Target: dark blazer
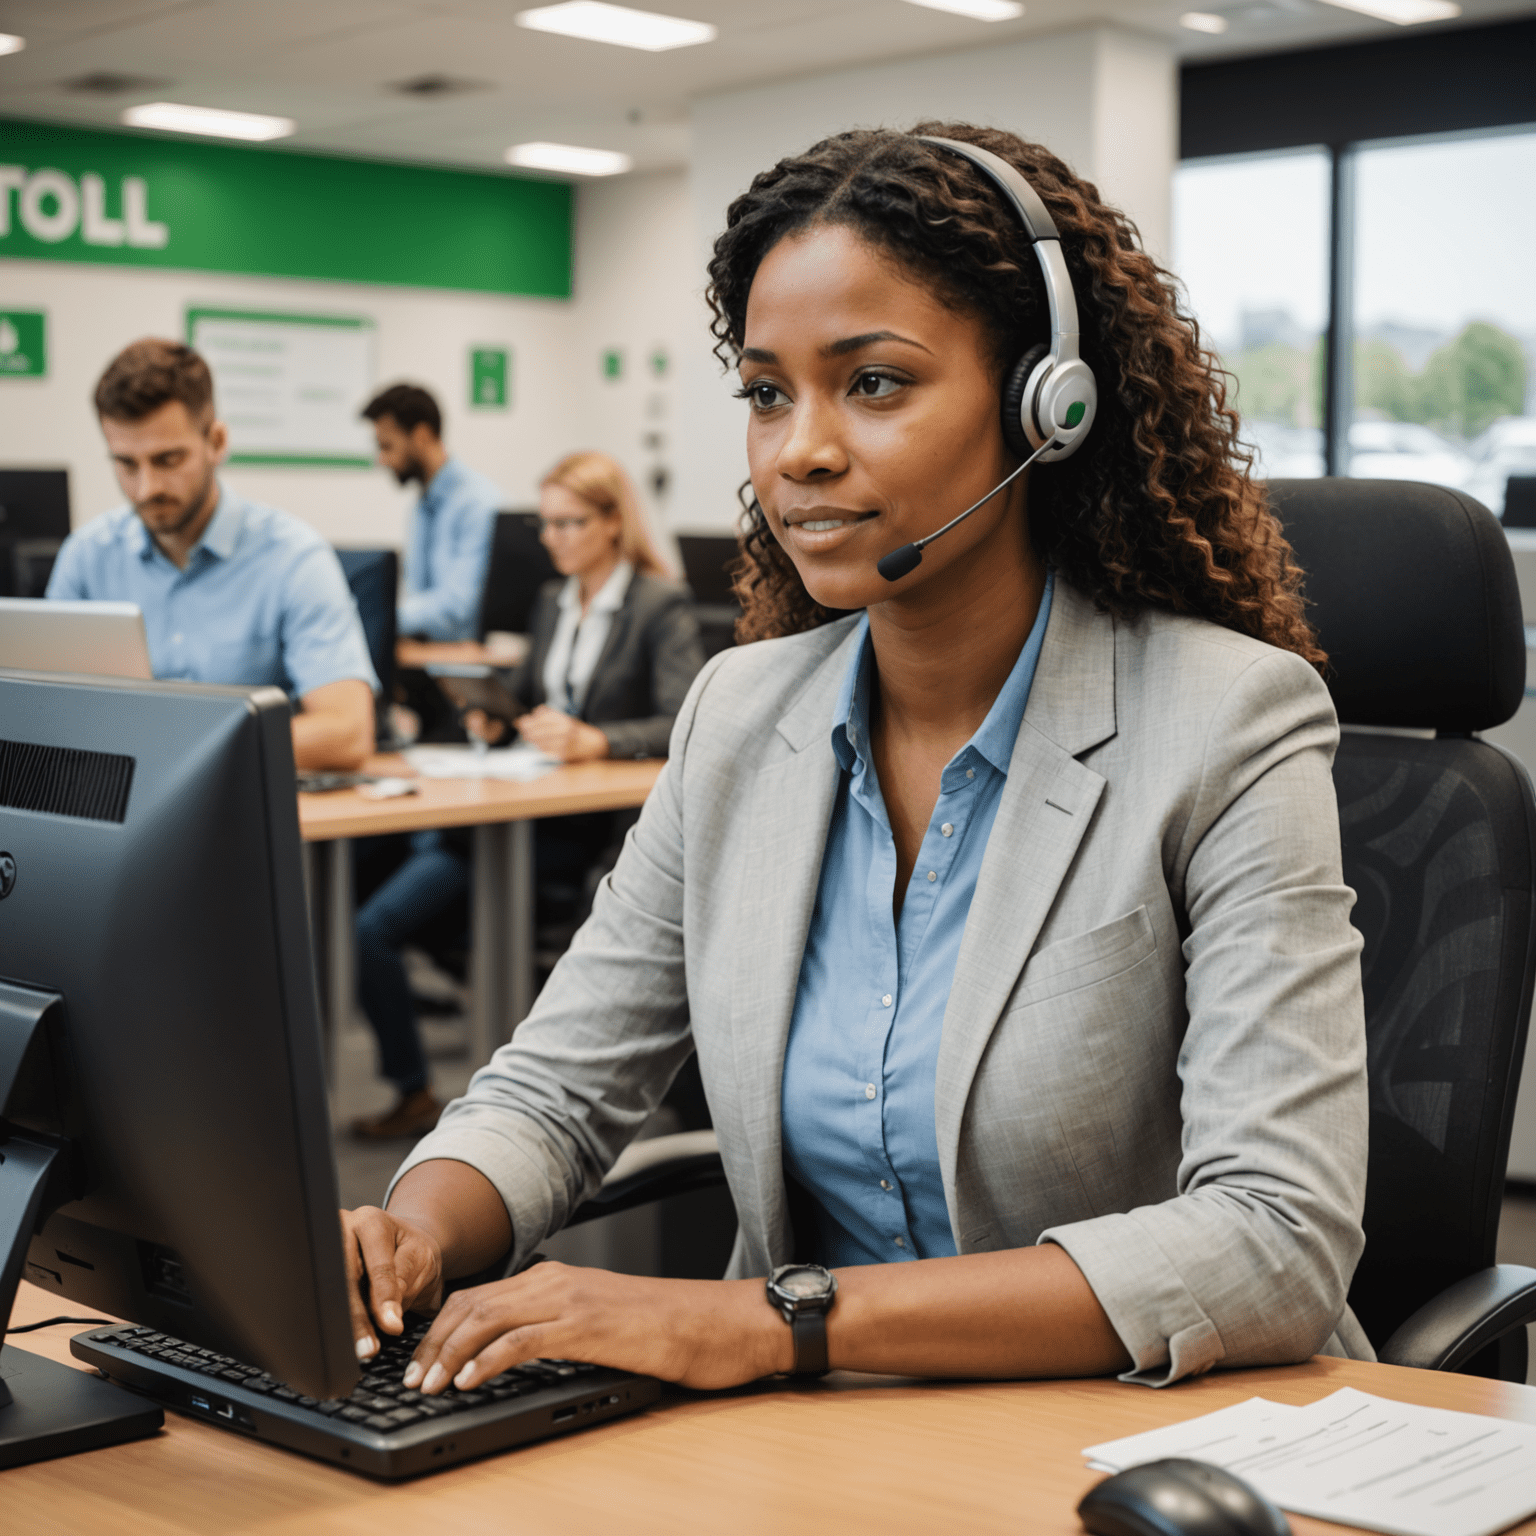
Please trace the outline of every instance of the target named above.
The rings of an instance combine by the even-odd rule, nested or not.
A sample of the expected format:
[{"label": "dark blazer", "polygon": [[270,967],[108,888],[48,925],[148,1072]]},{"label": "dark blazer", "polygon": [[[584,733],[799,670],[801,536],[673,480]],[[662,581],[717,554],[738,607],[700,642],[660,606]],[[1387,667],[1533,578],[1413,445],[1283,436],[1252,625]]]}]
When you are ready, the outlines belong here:
[{"label": "dark blazer", "polygon": [[[679,585],[637,572],[632,578],[620,609],[616,612],[581,706],[580,719],[600,727],[608,738],[611,758],[666,757],[672,723],[705,659],[688,591]],[[542,676],[559,618],[558,598],[564,578],[545,583],[540,589],[531,618],[529,655],[508,684],[526,708],[547,702]]]}]

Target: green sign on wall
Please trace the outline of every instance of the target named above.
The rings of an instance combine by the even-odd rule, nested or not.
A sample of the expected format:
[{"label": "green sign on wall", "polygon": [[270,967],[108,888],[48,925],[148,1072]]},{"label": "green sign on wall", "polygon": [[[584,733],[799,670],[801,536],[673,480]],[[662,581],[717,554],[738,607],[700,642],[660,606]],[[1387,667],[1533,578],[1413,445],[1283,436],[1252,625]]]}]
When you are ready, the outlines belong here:
[{"label": "green sign on wall", "polygon": [[469,399],[471,406],[479,408],[506,408],[509,402],[509,351],[503,348],[473,348],[470,354],[470,386]]},{"label": "green sign on wall", "polygon": [[558,297],[571,295],[571,186],[493,174],[325,157],[290,151],[206,144],[175,139],[0,120],[0,256],[270,275]]},{"label": "green sign on wall", "polygon": [[45,377],[47,372],[46,316],[43,311],[0,310],[0,378],[25,377]]}]

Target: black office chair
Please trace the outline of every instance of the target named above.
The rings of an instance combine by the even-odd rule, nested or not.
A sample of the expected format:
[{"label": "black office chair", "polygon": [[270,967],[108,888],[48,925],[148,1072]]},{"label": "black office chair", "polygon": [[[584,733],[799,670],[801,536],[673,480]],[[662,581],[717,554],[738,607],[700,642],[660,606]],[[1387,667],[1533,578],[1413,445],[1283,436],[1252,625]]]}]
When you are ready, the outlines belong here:
[{"label": "black office chair", "polygon": [[382,697],[386,705],[392,696],[396,663],[396,616],[399,558],[394,549],[343,548],[336,551],[359,611],[372,663],[382,688]]},{"label": "black office chair", "polygon": [[491,632],[528,633],[532,611],[540,586],[558,574],[540,538],[541,526],[537,512],[514,510],[497,513],[477,627],[477,637],[482,640]]},{"label": "black office chair", "polygon": [[1271,498],[1307,577],[1308,610],[1330,659],[1330,687],[1341,723],[1378,732],[1345,731],[1334,767],[1346,880],[1358,894],[1352,920],[1366,940],[1362,957],[1369,1055],[1370,1155],[1364,1225],[1368,1241],[1350,1292],[1350,1304],[1384,1362],[1524,1381],[1527,1322],[1536,1321],[1536,1270],[1494,1262],[1511,1126],[1527,1034],[1536,950],[1536,805],[1528,772],[1511,754],[1473,734],[1511,718],[1524,695],[1525,649],[1519,594],[1506,538],[1490,512],[1464,495],[1438,487],[1392,481],[1294,480],[1272,482]]},{"label": "black office chair", "polygon": [[[1307,576],[1310,614],[1331,657],[1330,689],[1345,725],[1435,731],[1435,736],[1345,732],[1335,766],[1346,879],[1359,895],[1353,919],[1362,933],[1371,1115],[1365,1250],[1348,1299],[1381,1358],[1388,1363],[1525,1380],[1527,1323],[1536,1321],[1536,1270],[1493,1262],[1510,1134],[1531,1006],[1536,940],[1536,805],[1528,772],[1511,754],[1471,734],[1509,719],[1524,693],[1524,636],[1513,564],[1500,526],[1478,502],[1436,487],[1396,481],[1274,481],[1271,495]],[[707,1132],[636,1144],[572,1220],[582,1221],[722,1180]]]}]

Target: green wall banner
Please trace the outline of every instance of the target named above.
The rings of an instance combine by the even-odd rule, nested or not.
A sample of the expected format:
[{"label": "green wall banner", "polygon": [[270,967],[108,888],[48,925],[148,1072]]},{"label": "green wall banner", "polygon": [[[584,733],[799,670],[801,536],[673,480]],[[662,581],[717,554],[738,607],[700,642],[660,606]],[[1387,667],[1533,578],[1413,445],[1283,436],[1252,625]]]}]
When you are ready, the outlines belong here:
[{"label": "green wall banner", "polygon": [[0,119],[0,256],[306,278],[566,298],[571,292],[573,198],[570,185],[497,174],[358,160]]},{"label": "green wall banner", "polygon": [[46,314],[41,311],[0,310],[0,378],[29,377],[45,377],[47,373]]},{"label": "green wall banner", "polygon": [[470,387],[469,402],[472,407],[502,409],[508,407],[509,353],[506,348],[473,348],[470,353]]}]

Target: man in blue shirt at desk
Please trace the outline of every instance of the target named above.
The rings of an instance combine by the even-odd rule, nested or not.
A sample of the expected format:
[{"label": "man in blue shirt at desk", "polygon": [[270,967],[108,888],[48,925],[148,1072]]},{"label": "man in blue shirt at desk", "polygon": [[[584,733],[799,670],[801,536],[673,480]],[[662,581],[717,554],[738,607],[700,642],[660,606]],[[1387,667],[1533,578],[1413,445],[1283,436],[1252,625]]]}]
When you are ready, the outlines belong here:
[{"label": "man in blue shirt at desk", "polygon": [[383,391],[365,406],[361,415],[373,423],[380,464],[391,471],[402,486],[416,480],[423,488],[408,537],[404,576],[405,595],[398,605],[397,622],[399,633],[439,642],[477,639],[477,627],[496,514],[504,498],[491,481],[448,453],[441,439],[441,412],[431,393],[415,385],[398,384]]},{"label": "man in blue shirt at desk", "polygon": [[317,533],[290,515],[243,499],[220,486],[216,470],[228,451],[228,429],[215,417],[211,374],[200,355],[176,342],[148,339],[129,345],[109,366],[95,389],[95,404],[126,504],[73,533],[60,551],[47,589],[49,599],[131,601],[141,608],[155,677],[227,684],[281,686],[299,702],[292,723],[294,755],[299,768],[356,769],[373,749],[375,677],[357,611],[336,555]]}]

